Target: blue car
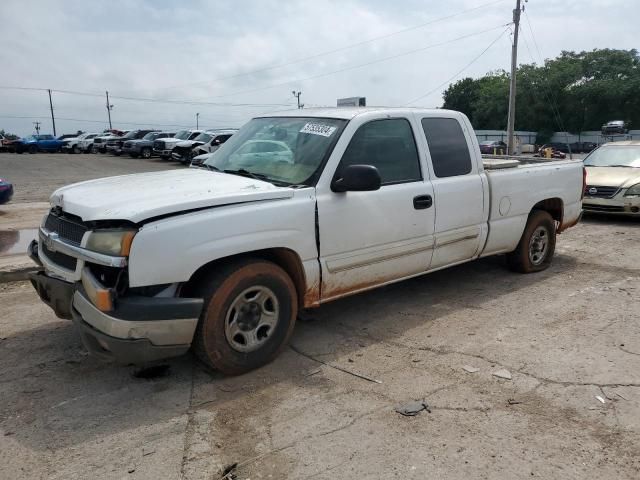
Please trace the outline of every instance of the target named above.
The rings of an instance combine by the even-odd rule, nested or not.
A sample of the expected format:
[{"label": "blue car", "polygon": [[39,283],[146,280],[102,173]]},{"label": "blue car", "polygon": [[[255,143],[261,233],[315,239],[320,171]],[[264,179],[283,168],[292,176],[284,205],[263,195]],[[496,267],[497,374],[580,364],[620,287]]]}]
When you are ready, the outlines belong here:
[{"label": "blue car", "polygon": [[42,134],[40,135],[34,135],[20,139],[15,144],[16,153],[21,153],[26,152],[34,154],[40,151],[57,152],[61,150],[64,142],[55,138],[53,135],[47,134]]},{"label": "blue car", "polygon": [[13,195],[13,185],[4,179],[0,178],[0,205],[7,203],[10,201]]}]

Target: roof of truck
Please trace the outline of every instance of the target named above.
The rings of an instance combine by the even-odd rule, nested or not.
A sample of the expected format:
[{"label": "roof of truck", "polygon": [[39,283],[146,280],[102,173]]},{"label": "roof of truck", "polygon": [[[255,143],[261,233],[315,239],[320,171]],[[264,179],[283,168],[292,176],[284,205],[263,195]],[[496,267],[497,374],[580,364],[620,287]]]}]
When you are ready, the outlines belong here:
[{"label": "roof of truck", "polygon": [[336,107],[308,108],[276,112],[260,115],[258,117],[279,117],[283,116],[294,117],[306,117],[333,118],[350,120],[359,115],[370,112],[382,112],[387,111],[391,114],[410,113],[418,112],[427,113],[438,113],[444,116],[453,116],[453,114],[459,115],[459,112],[455,112],[451,110],[408,107],[387,107],[381,106],[377,107],[374,106],[370,107]]}]

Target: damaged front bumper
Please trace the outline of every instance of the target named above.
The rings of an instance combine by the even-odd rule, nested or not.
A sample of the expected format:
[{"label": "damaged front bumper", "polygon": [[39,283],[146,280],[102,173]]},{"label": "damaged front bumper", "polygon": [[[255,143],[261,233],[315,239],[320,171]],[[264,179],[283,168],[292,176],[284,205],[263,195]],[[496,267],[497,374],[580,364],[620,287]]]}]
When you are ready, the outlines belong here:
[{"label": "damaged front bumper", "polygon": [[[41,271],[30,275],[30,280],[41,299],[61,318],[73,320],[80,334],[83,343],[90,353],[102,359],[127,364],[138,364],[178,356],[187,352],[191,345],[204,300],[195,298],[161,297],[151,297],[131,295],[114,298],[109,304],[109,311],[104,311],[104,302],[100,302],[100,294],[108,290],[93,276],[88,268],[83,268],[81,281],[70,282]],[[37,245],[32,244],[29,248],[29,254],[37,263]]]}]

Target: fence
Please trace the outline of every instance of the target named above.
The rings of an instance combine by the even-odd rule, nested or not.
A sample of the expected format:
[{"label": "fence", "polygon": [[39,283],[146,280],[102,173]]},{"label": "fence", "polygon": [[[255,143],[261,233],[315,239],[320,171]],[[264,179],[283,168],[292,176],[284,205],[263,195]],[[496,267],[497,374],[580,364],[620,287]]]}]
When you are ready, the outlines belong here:
[{"label": "fence", "polygon": [[[630,130],[628,134],[620,135],[604,135],[599,131],[587,131],[576,134],[565,132],[555,132],[551,138],[551,142],[565,143],[588,142],[599,144],[616,141],[627,140],[640,140],[640,130]],[[479,141],[504,141],[506,144],[507,136],[506,131],[500,130],[476,130],[476,135]],[[536,144],[537,132],[523,131],[516,131],[515,136],[519,139],[521,144]]]}]

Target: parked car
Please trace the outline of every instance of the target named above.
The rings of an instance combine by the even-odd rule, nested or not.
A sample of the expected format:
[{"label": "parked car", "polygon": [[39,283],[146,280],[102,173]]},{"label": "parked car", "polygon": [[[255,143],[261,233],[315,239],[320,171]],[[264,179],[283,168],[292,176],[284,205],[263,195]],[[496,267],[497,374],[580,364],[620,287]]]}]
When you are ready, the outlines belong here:
[{"label": "parked car", "polygon": [[[461,113],[439,109],[330,108],[267,114],[252,120],[211,156],[202,168],[138,174],[81,183],[57,189],[50,198],[51,206],[30,251],[44,269],[30,278],[41,298],[60,318],[73,318],[87,349],[98,356],[130,364],[181,355],[191,348],[206,365],[227,374],[238,374],[263,365],[278,355],[290,338],[299,309],[315,307],[346,296],[490,255],[506,254],[511,269],[525,273],[544,271],[552,262],[557,234],[578,223],[584,186],[582,161],[530,163],[514,161],[512,167],[485,171],[471,122]],[[284,163],[279,147],[257,157],[254,146],[283,146],[292,154]]]},{"label": "parked car", "polygon": [[57,139],[63,141],[72,138],[76,138],[83,134],[83,132],[81,131],[76,132],[78,133],[72,134],[64,134],[57,137]]},{"label": "parked car", "polygon": [[496,141],[486,140],[488,141],[483,141],[479,143],[481,153],[484,154],[503,155],[507,153],[507,144],[502,141]]},{"label": "parked car", "polygon": [[122,153],[127,154],[133,158],[140,156],[144,158],[150,158],[153,153],[153,142],[158,139],[174,137],[175,133],[173,132],[161,132],[153,131],[148,133],[141,139],[124,141]]},{"label": "parked car", "polygon": [[107,141],[114,139],[119,138],[125,135],[129,131],[122,131],[113,129],[105,131],[102,135],[100,135],[94,138],[93,145],[93,152],[106,153]]},{"label": "parked car", "polygon": [[587,212],[596,212],[623,215],[640,216],[640,141],[620,141],[605,144],[601,146],[584,159],[584,163],[586,170],[586,184],[583,203],[583,209]]},{"label": "parked car", "polygon": [[53,135],[47,134],[40,134],[38,135],[32,135],[19,140],[14,145],[17,154],[18,153],[28,152],[33,154],[41,151],[50,152],[58,152],[62,149],[63,141],[56,139]]},{"label": "parked car", "polygon": [[172,151],[172,159],[185,164],[191,163],[192,158],[200,154],[201,152],[195,149],[199,147],[205,151],[203,153],[214,151],[238,130],[207,130],[196,137],[192,140],[188,140],[182,141],[176,144]]},{"label": "parked car", "polygon": [[206,153],[210,153],[214,152],[223,144],[234,134],[239,130],[237,129],[224,129],[222,130],[215,130],[214,134],[208,142],[204,144],[195,146],[192,150],[192,158]]},{"label": "parked car", "polygon": [[164,159],[168,159],[171,158],[173,148],[181,141],[190,140],[194,139],[204,131],[202,130],[182,130],[176,133],[174,137],[155,140],[153,144],[153,153],[158,156]]},{"label": "parked car", "polygon": [[14,191],[13,186],[10,182],[4,179],[0,178],[0,205],[8,203],[11,199],[13,195]]},{"label": "parked car", "polygon": [[209,158],[215,154],[215,152],[210,152],[212,153],[207,153],[198,155],[192,158],[191,162],[191,166],[196,167],[201,167]]},{"label": "parked car", "polygon": [[599,146],[595,143],[591,142],[575,142],[571,144],[571,151],[574,153],[588,153],[592,151]]},{"label": "parked car", "polygon": [[605,135],[626,134],[629,132],[629,128],[630,124],[622,120],[613,120],[615,121],[610,121],[603,125],[601,129],[602,134]]},{"label": "parked car", "polygon": [[138,140],[143,138],[147,134],[151,132],[155,132],[158,130],[145,129],[147,130],[132,130],[128,132],[124,135],[120,137],[112,138],[108,139],[106,143],[106,148],[107,152],[117,156],[120,156],[123,152],[123,146],[124,142],[131,140]]},{"label": "parked car", "polygon": [[91,147],[93,143],[93,139],[101,134],[95,133],[84,133],[76,137],[67,138],[63,142],[62,150],[71,153],[78,154],[83,152],[87,152]]}]

